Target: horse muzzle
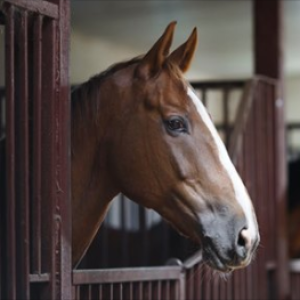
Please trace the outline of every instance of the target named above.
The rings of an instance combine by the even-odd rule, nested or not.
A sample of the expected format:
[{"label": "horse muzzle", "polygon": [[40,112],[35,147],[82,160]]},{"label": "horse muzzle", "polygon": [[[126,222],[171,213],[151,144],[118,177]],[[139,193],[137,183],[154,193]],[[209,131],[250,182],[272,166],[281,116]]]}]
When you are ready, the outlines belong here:
[{"label": "horse muzzle", "polygon": [[226,218],[221,219],[215,218],[209,222],[205,222],[201,224],[203,234],[202,238],[203,256],[205,262],[211,267],[223,272],[229,272],[241,268],[246,267],[251,261],[260,241],[258,230],[254,233],[249,230],[246,222],[243,217],[236,217],[229,220]]}]

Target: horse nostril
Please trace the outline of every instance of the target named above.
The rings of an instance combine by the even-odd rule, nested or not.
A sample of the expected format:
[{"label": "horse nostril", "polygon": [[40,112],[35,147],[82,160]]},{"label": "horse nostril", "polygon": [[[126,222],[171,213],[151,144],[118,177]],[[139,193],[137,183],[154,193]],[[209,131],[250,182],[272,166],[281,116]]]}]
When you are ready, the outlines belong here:
[{"label": "horse nostril", "polygon": [[238,237],[237,244],[238,248],[242,250],[247,253],[250,250],[252,241],[251,242],[251,237],[250,233],[248,229],[245,228],[241,230]]},{"label": "horse nostril", "polygon": [[240,232],[238,239],[238,246],[245,247],[246,243],[245,239],[244,238]]}]

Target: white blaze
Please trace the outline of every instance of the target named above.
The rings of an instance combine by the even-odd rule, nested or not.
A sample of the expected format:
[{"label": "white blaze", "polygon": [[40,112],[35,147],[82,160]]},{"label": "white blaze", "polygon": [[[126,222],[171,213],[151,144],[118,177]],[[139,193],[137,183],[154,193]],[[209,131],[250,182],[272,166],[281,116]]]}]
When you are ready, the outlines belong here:
[{"label": "white blaze", "polygon": [[251,236],[251,239],[255,238],[257,229],[257,223],[255,219],[254,219],[252,203],[244,185],[231,160],[226,149],[224,144],[219,135],[206,109],[192,88],[188,87],[187,93],[193,102],[196,107],[197,111],[209,130],[216,144],[219,151],[219,158],[221,162],[228,174],[231,179],[235,192],[236,198],[238,202],[242,208],[246,217],[248,225],[248,229]]}]

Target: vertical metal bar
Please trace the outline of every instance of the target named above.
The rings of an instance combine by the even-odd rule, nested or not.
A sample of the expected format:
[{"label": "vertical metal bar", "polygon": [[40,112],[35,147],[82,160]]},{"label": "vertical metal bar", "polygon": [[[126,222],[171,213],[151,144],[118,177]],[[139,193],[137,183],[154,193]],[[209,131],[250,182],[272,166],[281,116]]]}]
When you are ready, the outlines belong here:
[{"label": "vertical metal bar", "polygon": [[88,286],[88,294],[87,292],[88,296],[88,300],[92,300],[92,286],[90,283]]},{"label": "vertical metal bar", "polygon": [[[257,197],[256,193],[255,168],[256,164],[254,159],[255,153],[255,145],[256,147],[255,138],[255,122],[254,105],[256,100],[257,94],[257,90],[256,90],[249,115],[245,130],[243,141],[243,156],[241,160],[243,165],[244,175],[244,179],[255,208],[257,208]],[[259,296],[257,296],[257,275],[256,277],[258,267],[255,261],[251,266],[251,271],[248,270],[248,286],[249,296],[252,300]]]},{"label": "vertical metal bar", "polygon": [[176,281],[172,281],[170,287],[170,299],[174,300],[178,300],[179,298],[179,282],[177,279]]},{"label": "vertical metal bar", "polygon": [[102,284],[99,284],[98,287],[98,296],[99,300],[103,299],[103,291]]},{"label": "vertical metal bar", "polygon": [[54,220],[55,215],[56,193],[56,173],[55,168],[56,164],[55,155],[55,142],[56,138],[55,121],[55,92],[56,62],[55,58],[56,44],[56,21],[47,19],[43,23],[43,34],[42,65],[44,72],[43,71],[42,86],[42,99],[43,103],[42,120],[42,193],[43,204],[42,219],[42,233],[43,237],[42,244],[42,272],[50,272],[50,284],[46,292],[49,298],[55,299],[55,287],[56,283],[55,258],[56,254],[55,249],[56,230]]},{"label": "vertical metal bar", "polygon": [[15,27],[14,19],[15,13],[15,8],[12,6],[7,6],[7,22],[5,28],[5,40],[6,56],[5,60],[6,64],[6,129],[6,172],[7,184],[6,189],[7,193],[6,198],[7,207],[6,218],[6,226],[7,230],[6,243],[6,254],[5,252],[6,260],[6,297],[9,299],[16,299],[16,240],[15,213],[15,134],[15,56],[15,49],[14,45]]},{"label": "vertical metal bar", "polygon": [[109,295],[110,293],[110,300],[114,300],[114,284],[111,283],[110,286]]},{"label": "vertical metal bar", "polygon": [[138,284],[138,299],[142,300],[143,298],[143,284],[144,283],[140,282]]},{"label": "vertical metal bar", "polygon": [[99,284],[99,288],[98,292],[99,298],[100,300],[103,299],[103,291],[102,284]]},{"label": "vertical metal bar", "polygon": [[194,270],[193,268],[190,270],[188,270],[187,278],[186,282],[188,297],[188,299],[194,299],[194,287],[193,289],[194,283],[193,277],[194,275]]},{"label": "vertical metal bar", "polygon": [[148,283],[147,281],[146,290],[146,299],[147,299],[151,300],[152,298],[152,283],[150,280]]},{"label": "vertical metal bar", "polygon": [[71,299],[74,300],[76,300],[76,286],[74,285],[72,285],[72,295]]},{"label": "vertical metal bar", "polygon": [[276,211],[277,219],[277,237],[276,252],[278,268],[276,273],[278,285],[278,299],[287,299],[289,295],[289,275],[286,268],[288,256],[287,251],[286,208],[286,193],[287,183],[285,143],[285,126],[284,122],[285,111],[285,107],[282,95],[281,86],[274,87],[273,95],[274,119],[273,118],[275,132],[274,141],[274,149],[276,149],[275,156],[276,161],[275,168],[275,194],[277,213]]},{"label": "vertical metal bar", "polygon": [[[220,294],[219,299],[223,299],[221,300],[227,299],[226,294],[226,284],[228,283],[223,280],[221,280],[220,282],[219,280],[220,290]],[[199,297],[198,298],[199,300]]]},{"label": "vertical metal bar", "polygon": [[159,279],[159,281],[157,281],[155,289],[156,295],[154,299],[158,300],[162,300],[163,299],[162,296],[162,283]]},{"label": "vertical metal bar", "polygon": [[168,296],[167,298],[168,294],[167,296],[166,282],[167,281],[163,280],[161,282],[161,297],[162,299],[167,300]]},{"label": "vertical metal bar", "polygon": [[[267,102],[265,97],[270,98],[269,91],[269,84],[264,82],[262,92],[262,97],[260,103],[260,117],[262,125],[261,126],[262,129],[261,134],[261,145],[264,145],[260,151],[260,159],[262,163],[258,167],[262,175],[261,179],[263,183],[261,190],[261,199],[265,201],[264,209],[260,209],[261,219],[265,219],[265,231],[269,233],[266,242],[267,242],[265,251],[261,251],[259,257],[261,261],[261,265],[266,265],[267,261],[270,257],[269,256],[269,245],[273,238],[272,229],[269,222],[272,218],[271,214],[268,196],[267,191],[268,187],[268,183],[267,179],[269,175],[267,167],[267,156],[269,155],[267,151],[268,147],[267,142],[267,127],[266,108]],[[261,270],[259,279],[262,287],[261,290],[262,295],[262,299],[268,299],[268,277],[267,270]]]},{"label": "vertical metal bar", "polygon": [[246,272],[246,280],[245,287],[247,292],[246,293],[246,300],[251,299],[252,299],[252,294],[251,296],[252,288],[252,266],[250,266],[246,269],[245,274]]},{"label": "vertical metal bar", "polygon": [[170,299],[170,287],[171,283],[170,285],[170,280],[166,280],[165,285],[165,299],[168,300]]},{"label": "vertical metal bar", "polygon": [[[268,260],[272,260],[271,256],[275,249],[271,245],[275,237],[275,232],[273,229],[274,224],[277,224],[274,221],[274,208],[273,202],[269,195],[268,180],[269,177],[274,178],[274,174],[269,172],[268,157],[271,156],[274,149],[270,148],[268,144],[268,137],[269,133],[268,131],[268,127],[269,120],[267,116],[268,111],[267,110],[268,102],[272,100],[272,85],[266,81],[263,85],[262,96],[260,100],[260,110],[262,126],[263,130],[262,131],[262,148],[260,152],[261,160],[264,164],[264,166],[260,166],[261,170],[261,173],[263,173],[262,180],[264,181],[261,193],[261,199],[264,199],[265,203],[265,209],[260,209],[261,219],[265,219],[265,232],[269,233],[266,239],[265,249],[261,252],[260,257],[262,261],[261,265],[266,264]],[[268,275],[267,270],[262,270],[260,280],[262,287],[262,296],[266,300],[268,297],[268,278],[270,281],[270,277],[266,275]],[[274,181],[273,185],[276,183]]]},{"label": "vertical metal bar", "polygon": [[133,284],[134,283],[130,282],[129,289],[129,299],[133,299]]},{"label": "vertical metal bar", "polygon": [[[261,160],[262,164],[258,164],[260,171],[263,175],[262,176],[263,184],[261,192],[261,199],[265,201],[265,205],[258,211],[261,215],[261,219],[265,219],[264,229],[265,227],[265,232],[268,232],[268,236],[265,240],[265,250],[260,252],[261,265],[265,265],[271,258],[274,247],[270,246],[275,237],[275,232],[273,229],[274,224],[276,224],[274,217],[275,214],[273,202],[273,198],[270,198],[269,191],[269,177],[274,178],[273,173],[270,173],[270,167],[268,159],[272,154],[274,150],[268,143],[269,129],[269,124],[270,120],[268,117],[268,109],[269,101],[272,101],[272,85],[266,81],[263,85],[262,96],[259,102],[260,104],[260,118],[262,123],[261,140],[261,147],[260,152]],[[263,269],[261,269],[260,276],[260,280],[262,287],[261,291],[262,295],[262,299],[268,299],[268,280],[270,280],[266,268]],[[274,181],[273,185],[276,183]]]},{"label": "vertical metal bar", "polygon": [[[179,300],[183,300],[186,299],[187,292],[186,289],[186,282],[187,278],[186,277],[186,273],[184,272],[182,272],[179,279],[178,292],[178,298]],[[200,283],[200,281],[196,283],[199,285]]]},{"label": "vertical metal bar", "polygon": [[297,293],[295,299],[295,300],[300,298],[300,274],[299,269],[296,274],[296,272],[294,273],[295,279],[294,287],[295,285],[297,288]]},{"label": "vertical metal bar", "polygon": [[[253,113],[253,109],[251,109],[248,119],[243,137],[242,150],[240,154],[239,161],[239,165],[242,170],[243,175],[243,179],[246,185],[254,205],[256,208],[256,198],[253,191],[254,186],[253,177],[253,170],[254,166],[251,153],[254,153],[253,147],[254,143],[253,142],[253,132],[252,128],[253,128],[252,124],[254,124]],[[254,299],[253,291],[255,288],[254,283],[252,279],[254,275],[254,266],[255,262],[251,266],[247,268],[247,284],[248,298]],[[228,293],[228,299],[232,299],[230,293]]]},{"label": "vertical metal bar", "polygon": [[[241,273],[241,279],[242,287],[241,285],[242,295],[242,299],[247,299],[247,279],[246,272],[244,269]],[[242,161],[244,160],[240,159],[241,163],[239,164],[239,168],[238,170],[240,174],[242,177],[243,179],[245,176],[245,165]],[[222,291],[220,291],[221,296],[222,295]]]},{"label": "vertical metal bar", "polygon": [[[257,153],[258,149],[256,141],[257,127],[256,128],[257,121],[257,117],[256,110],[258,99],[260,99],[260,83],[258,83],[256,90],[255,98],[254,98],[252,107],[251,116],[251,122],[249,125],[249,129],[251,132],[251,139],[249,142],[251,146],[249,150],[246,155],[249,155],[249,153],[252,153],[251,168],[251,183],[253,187],[252,190],[252,198],[255,200],[256,204],[259,203],[258,187],[257,180],[258,180],[257,175]],[[256,262],[253,266],[253,295],[254,299],[260,298],[259,284],[258,275],[260,266]],[[259,215],[257,215],[258,219],[258,222],[260,222]]]},{"label": "vertical metal bar", "polygon": [[295,284],[296,282],[295,277],[295,276],[292,272],[290,281],[291,293],[291,300],[295,300],[300,298],[297,297],[297,288],[294,288],[298,286],[296,285]]},{"label": "vertical metal bar", "polygon": [[[265,99],[266,111],[267,129],[266,139],[267,141],[267,152],[268,154],[266,164],[267,162],[267,168],[268,174],[267,178],[268,200],[268,208],[269,212],[267,216],[269,219],[268,223],[269,229],[277,223],[276,214],[277,216],[275,197],[275,189],[274,191],[275,183],[275,178],[274,174],[275,172],[275,168],[274,161],[275,163],[274,146],[274,138],[275,134],[274,122],[271,122],[272,118],[274,114],[274,109],[272,103],[274,95],[271,90],[269,96],[268,94],[268,99]],[[271,240],[267,246],[268,248],[268,252],[269,260],[276,260],[276,243],[277,237],[274,232],[269,238]]]},{"label": "vertical metal bar", "polygon": [[116,297],[120,300],[123,300],[123,291],[124,291],[123,287],[123,283],[121,283],[123,282],[119,283],[118,288],[119,286],[119,295]]},{"label": "vertical metal bar", "polygon": [[248,294],[247,287],[247,271],[248,270],[244,269],[242,275],[242,280],[243,284],[242,287],[243,295],[243,299],[247,300],[245,299],[247,299],[247,292]]},{"label": "vertical metal bar", "polygon": [[81,287],[79,284],[77,287],[76,285],[76,289],[75,298],[76,300],[80,300],[81,299],[80,294],[80,289],[81,291],[80,287]]},{"label": "vertical metal bar", "polygon": [[214,299],[218,300],[219,298],[219,291],[220,287],[219,283],[218,278],[212,278],[211,282],[212,290],[212,299]]},{"label": "vertical metal bar", "polygon": [[291,296],[290,294],[291,300],[298,299],[297,297],[296,299],[297,291],[297,285],[295,285],[295,278],[293,272],[292,274],[290,270],[291,276],[290,274],[291,279],[290,277],[290,282]]},{"label": "vertical metal bar", "polygon": [[227,299],[236,299],[234,298],[233,285],[233,277],[231,277],[228,282],[227,285],[227,291],[226,295]]},{"label": "vertical metal bar", "polygon": [[201,268],[201,264],[197,264],[194,269],[195,275],[195,282],[194,282],[196,290],[195,295],[196,299],[201,299],[202,286],[203,285],[199,283],[201,283],[203,279],[202,276]]},{"label": "vertical metal bar", "polygon": [[20,49],[18,54],[19,58],[19,83],[20,85],[18,98],[19,102],[17,107],[18,117],[16,129],[17,129],[16,136],[18,140],[18,147],[16,152],[17,156],[18,179],[16,189],[18,201],[18,207],[17,212],[19,224],[17,232],[17,240],[19,256],[17,253],[18,263],[18,271],[17,275],[20,285],[17,292],[17,297],[20,299],[29,299],[29,274],[30,270],[29,265],[29,131],[28,88],[28,16],[26,11],[21,13],[20,19],[19,44]]},{"label": "vertical metal bar", "polygon": [[210,299],[211,297],[211,281],[210,283],[211,277],[211,271],[207,266],[203,266],[204,276],[205,277],[204,282],[203,288],[204,292],[204,299]]},{"label": "vertical metal bar", "polygon": [[69,74],[69,52],[70,30],[70,0],[53,0],[53,2],[58,5],[59,15],[59,19],[56,25],[57,34],[54,45],[55,57],[57,63],[55,77],[57,80],[56,99],[56,114],[52,121],[55,125],[55,136],[56,158],[55,171],[56,175],[54,189],[56,198],[55,209],[57,234],[56,249],[53,250],[57,253],[56,260],[59,267],[57,278],[57,282],[58,290],[57,297],[63,299],[70,299],[71,295],[71,286],[72,282],[71,275],[72,266],[71,247],[71,192],[70,172],[71,168],[70,163],[71,141],[70,132],[70,97]]},{"label": "vertical metal bar", "polygon": [[41,157],[42,121],[42,105],[41,101],[42,91],[42,28],[43,16],[37,16],[34,21],[34,41],[33,54],[34,58],[33,63],[33,80],[34,84],[33,89],[33,156],[32,166],[33,168],[32,177],[32,230],[32,238],[31,236],[32,244],[32,272],[37,273],[41,273],[41,215],[41,180],[42,176],[41,171],[42,157]]},{"label": "vertical metal bar", "polygon": [[[263,127],[262,129],[261,110],[261,101],[263,93],[263,84],[259,82],[258,89],[258,94],[259,96],[254,103],[253,111],[255,116],[255,123],[254,121],[256,139],[254,156],[255,160],[255,177],[256,181],[255,185],[256,189],[256,196],[258,201],[265,201],[262,197],[263,181],[261,169],[263,162],[261,158],[261,152],[263,147],[264,141],[262,141],[262,135]],[[258,297],[261,298],[262,296],[262,289],[263,287],[261,281],[260,267],[258,266],[257,273],[256,272],[257,280],[257,287]],[[262,207],[257,212],[259,221],[262,228],[266,228],[266,219],[262,218],[263,214],[261,213]],[[260,255],[258,258],[259,265],[263,263]],[[264,235],[264,239],[267,244],[268,237]]]}]

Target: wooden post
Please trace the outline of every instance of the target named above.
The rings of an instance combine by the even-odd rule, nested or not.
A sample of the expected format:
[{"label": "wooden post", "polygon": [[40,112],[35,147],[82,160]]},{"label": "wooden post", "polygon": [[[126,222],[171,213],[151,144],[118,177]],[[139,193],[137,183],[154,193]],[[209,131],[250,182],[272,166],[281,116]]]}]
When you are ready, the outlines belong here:
[{"label": "wooden post", "polygon": [[286,217],[286,190],[287,186],[286,173],[285,136],[285,131],[283,91],[283,17],[282,0],[271,0],[265,1],[257,0],[253,0],[254,26],[254,70],[255,74],[266,76],[277,79],[279,84],[279,89],[276,97],[274,97],[273,110],[274,114],[272,119],[267,122],[274,122],[275,133],[274,142],[274,165],[276,186],[274,187],[277,218],[277,224],[274,224],[274,228],[277,232],[277,252],[276,273],[277,299],[289,299],[289,274],[288,267],[287,244]]},{"label": "wooden post", "polygon": [[254,0],[254,58],[255,74],[263,75],[277,79],[282,80],[283,76],[283,60],[282,37],[283,28],[282,23],[282,1],[278,0],[270,0],[264,1]]}]

